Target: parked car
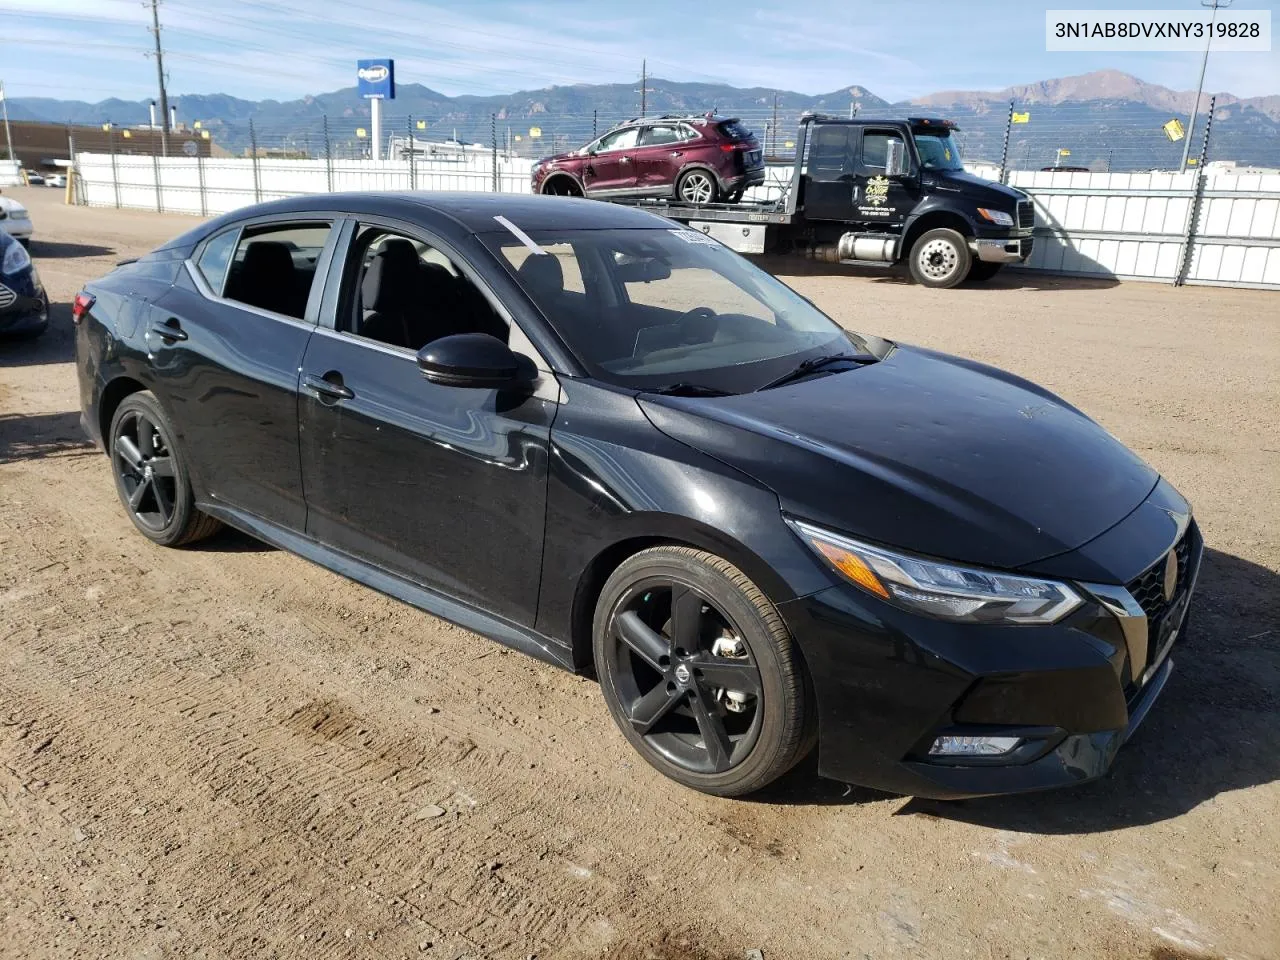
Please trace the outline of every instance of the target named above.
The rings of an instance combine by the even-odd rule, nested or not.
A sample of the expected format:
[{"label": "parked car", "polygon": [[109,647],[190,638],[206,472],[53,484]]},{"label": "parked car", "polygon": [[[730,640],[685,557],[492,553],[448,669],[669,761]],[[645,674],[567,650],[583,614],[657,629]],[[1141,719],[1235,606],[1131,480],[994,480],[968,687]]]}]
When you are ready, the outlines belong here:
[{"label": "parked car", "polygon": [[533,193],[608,199],[655,197],[670,197],[692,203],[736,202],[747,188],[764,182],[765,168],[762,149],[754,135],[737,119],[708,115],[693,117],[636,118],[618,126],[582,148],[536,162],[532,172]]},{"label": "parked car", "polygon": [[24,245],[7,233],[0,231],[0,334],[38,336],[48,328],[49,302],[35,266]]},{"label": "parked car", "polygon": [[65,174],[52,174],[46,178],[45,183],[47,187],[65,188],[67,184],[67,178]]},{"label": "parked car", "polygon": [[910,795],[956,797],[1060,787],[1102,776],[1164,687],[1201,563],[1202,541],[1188,503],[1150,467],[1073,406],[1026,380],[970,360],[844,330],[808,301],[714,240],[637,208],[570,199],[501,194],[358,194],[306,196],[245,208],[202,225],[86,286],[73,306],[83,428],[106,450],[120,500],[138,531],[160,545],[188,545],[226,524],[552,663],[595,674],[617,727],[649,764],[683,784],[717,795],[748,794],[775,780],[817,744],[820,774]]},{"label": "parked car", "polygon": [[42,185],[46,182],[44,176],[35,170],[28,169],[24,171],[25,178],[28,185]]},{"label": "parked car", "polygon": [[0,231],[12,236],[25,246],[29,244],[33,231],[33,227],[28,210],[24,205],[12,198],[0,195]]}]

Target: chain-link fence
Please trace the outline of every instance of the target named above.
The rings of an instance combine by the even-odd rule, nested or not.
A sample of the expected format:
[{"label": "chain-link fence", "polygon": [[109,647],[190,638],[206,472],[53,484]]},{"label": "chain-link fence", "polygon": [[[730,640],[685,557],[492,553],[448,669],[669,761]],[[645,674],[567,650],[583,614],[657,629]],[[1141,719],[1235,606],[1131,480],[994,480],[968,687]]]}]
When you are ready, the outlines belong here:
[{"label": "chain-link fence", "polygon": [[[1191,136],[1193,157],[1198,153],[1200,129],[1183,131],[1187,119],[1127,101],[1048,104],[980,101],[965,105],[904,104],[864,106],[854,101],[838,115],[898,119],[919,116],[945,117],[959,123],[958,140],[967,163],[999,164],[1003,155],[1010,170],[1075,167],[1097,172],[1129,172],[1179,169],[1185,143],[1176,136]],[[492,113],[452,112],[440,114],[385,113],[378,150],[383,159],[406,159],[410,152],[433,159],[496,153],[505,158],[533,159],[578,148],[631,116],[594,110],[558,113],[529,108]],[[198,121],[169,137],[169,155],[203,152],[207,143],[212,156],[342,160],[368,159],[373,156],[372,123],[367,114],[248,119],[213,119]],[[760,140],[768,157],[783,160],[793,157],[802,108],[757,100],[752,102],[706,104],[706,110],[740,119]],[[1274,162],[1273,150],[1246,112],[1223,110],[1207,158],[1233,160],[1243,165]],[[112,136],[113,150],[123,155],[163,152],[154,132],[135,130],[132,140],[123,126]],[[1204,123],[1204,111],[1196,120],[1197,129]]]}]

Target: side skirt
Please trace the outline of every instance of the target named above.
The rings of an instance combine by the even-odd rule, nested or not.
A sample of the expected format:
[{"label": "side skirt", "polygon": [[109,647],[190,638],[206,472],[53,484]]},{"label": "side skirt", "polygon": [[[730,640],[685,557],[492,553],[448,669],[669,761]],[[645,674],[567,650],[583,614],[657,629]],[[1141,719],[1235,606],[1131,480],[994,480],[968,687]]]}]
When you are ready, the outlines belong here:
[{"label": "side skirt", "polygon": [[573,670],[571,652],[567,646],[547,636],[456,599],[434,591],[302,535],[251,515],[216,503],[198,502],[199,509],[242,532],[376,590],[531,656],[568,670]]}]

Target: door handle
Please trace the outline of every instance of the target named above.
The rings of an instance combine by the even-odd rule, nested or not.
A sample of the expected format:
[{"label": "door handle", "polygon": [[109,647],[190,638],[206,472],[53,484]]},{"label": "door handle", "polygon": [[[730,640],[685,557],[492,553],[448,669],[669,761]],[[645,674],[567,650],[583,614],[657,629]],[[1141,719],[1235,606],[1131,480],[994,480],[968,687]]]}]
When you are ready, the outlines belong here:
[{"label": "door handle", "polygon": [[178,319],[172,317],[161,323],[153,323],[150,328],[150,332],[158,336],[166,342],[183,341],[188,340],[188,334],[182,330]]},{"label": "door handle", "polygon": [[335,402],[354,398],[354,392],[342,382],[341,376],[334,371],[323,377],[315,375],[306,375],[303,382],[305,387],[320,398],[322,402]]},{"label": "door handle", "polygon": [[683,151],[672,151],[670,155],[671,157],[676,158],[683,156]]},{"label": "door handle", "polygon": [[627,156],[623,156],[619,158],[619,164],[626,164],[631,162],[631,158]]}]

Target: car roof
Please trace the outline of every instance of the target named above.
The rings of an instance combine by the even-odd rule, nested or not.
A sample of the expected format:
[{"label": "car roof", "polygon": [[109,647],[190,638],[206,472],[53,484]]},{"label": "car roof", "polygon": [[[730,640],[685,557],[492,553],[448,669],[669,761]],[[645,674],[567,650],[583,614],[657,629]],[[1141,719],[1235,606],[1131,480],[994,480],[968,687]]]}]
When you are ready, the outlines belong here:
[{"label": "car roof", "polygon": [[443,235],[445,239],[461,240],[468,235],[505,232],[508,228],[494,218],[501,216],[526,233],[554,229],[644,229],[673,228],[672,222],[655,214],[621,205],[594,200],[526,194],[443,192],[369,192],[308,195],[263,203],[232,211],[164,244],[159,250],[192,245],[229,225],[260,217],[331,213],[338,215],[392,217],[416,222]]}]

